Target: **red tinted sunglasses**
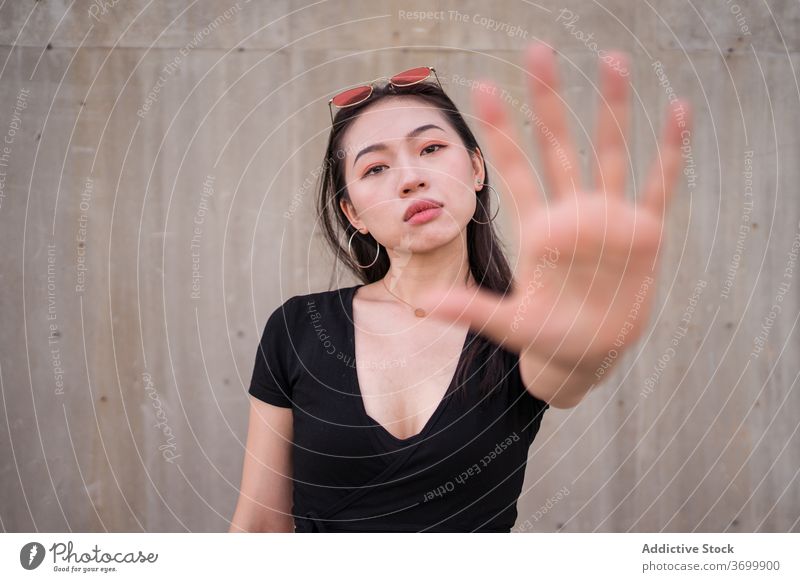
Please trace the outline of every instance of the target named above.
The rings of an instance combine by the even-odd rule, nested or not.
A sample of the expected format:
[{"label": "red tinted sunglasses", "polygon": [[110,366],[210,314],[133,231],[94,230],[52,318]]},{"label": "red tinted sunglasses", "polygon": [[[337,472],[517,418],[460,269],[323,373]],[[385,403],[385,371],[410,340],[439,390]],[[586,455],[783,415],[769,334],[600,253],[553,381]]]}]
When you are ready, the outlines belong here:
[{"label": "red tinted sunglasses", "polygon": [[[372,82],[342,91],[329,100],[329,108],[331,116],[331,121],[333,125],[333,119],[332,104],[339,108],[343,108],[356,105],[363,102],[370,97],[373,91],[374,83],[387,77],[380,77]],[[427,79],[433,74],[441,89],[441,84],[434,68],[426,66],[414,68],[397,74],[388,79],[390,85],[400,87],[404,87],[416,84]]]}]

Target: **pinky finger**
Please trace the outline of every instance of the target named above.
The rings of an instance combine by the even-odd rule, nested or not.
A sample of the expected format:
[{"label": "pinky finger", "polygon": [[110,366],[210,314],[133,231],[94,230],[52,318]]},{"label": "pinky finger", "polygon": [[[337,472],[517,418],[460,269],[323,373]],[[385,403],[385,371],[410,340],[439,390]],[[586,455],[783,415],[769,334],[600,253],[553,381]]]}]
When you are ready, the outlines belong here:
[{"label": "pinky finger", "polygon": [[663,216],[669,204],[683,161],[682,147],[689,146],[691,131],[691,108],[686,100],[677,100],[672,103],[665,127],[662,133],[662,138],[656,158],[652,163],[644,187],[644,192],[639,204],[646,209],[658,216]]}]

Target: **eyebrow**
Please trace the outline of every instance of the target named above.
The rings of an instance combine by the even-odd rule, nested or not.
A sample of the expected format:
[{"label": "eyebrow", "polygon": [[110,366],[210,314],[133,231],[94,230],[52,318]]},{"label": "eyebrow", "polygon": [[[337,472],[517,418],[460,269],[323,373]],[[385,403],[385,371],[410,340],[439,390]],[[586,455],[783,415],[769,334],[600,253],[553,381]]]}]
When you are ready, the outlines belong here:
[{"label": "eyebrow", "polygon": [[[379,151],[388,149],[386,144],[381,142],[366,147],[357,154],[353,162],[353,168],[360,157],[373,151]],[[407,139],[413,138],[419,134],[430,129],[438,129],[445,132],[442,128],[434,124],[425,124],[409,132],[405,137]]]}]

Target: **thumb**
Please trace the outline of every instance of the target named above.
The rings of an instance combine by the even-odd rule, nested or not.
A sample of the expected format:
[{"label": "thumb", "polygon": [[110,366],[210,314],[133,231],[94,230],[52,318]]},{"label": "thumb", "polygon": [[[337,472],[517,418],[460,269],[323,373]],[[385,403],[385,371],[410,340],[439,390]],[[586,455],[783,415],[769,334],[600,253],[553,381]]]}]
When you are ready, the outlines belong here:
[{"label": "thumb", "polygon": [[503,337],[507,335],[507,331],[500,333],[503,318],[498,316],[502,309],[503,296],[494,292],[480,289],[459,289],[435,288],[427,291],[422,296],[419,301],[421,307],[426,310],[428,316],[448,321],[467,323],[473,329],[496,336]]}]

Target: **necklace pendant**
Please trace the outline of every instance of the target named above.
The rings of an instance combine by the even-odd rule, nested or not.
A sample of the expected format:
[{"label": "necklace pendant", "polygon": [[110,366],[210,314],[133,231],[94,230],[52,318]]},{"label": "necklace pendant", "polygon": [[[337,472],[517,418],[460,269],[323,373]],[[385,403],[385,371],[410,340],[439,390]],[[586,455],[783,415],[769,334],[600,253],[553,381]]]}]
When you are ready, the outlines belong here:
[{"label": "necklace pendant", "polygon": [[415,316],[419,317],[421,318],[426,316],[426,312],[424,309],[420,308],[416,308],[414,312]]}]

